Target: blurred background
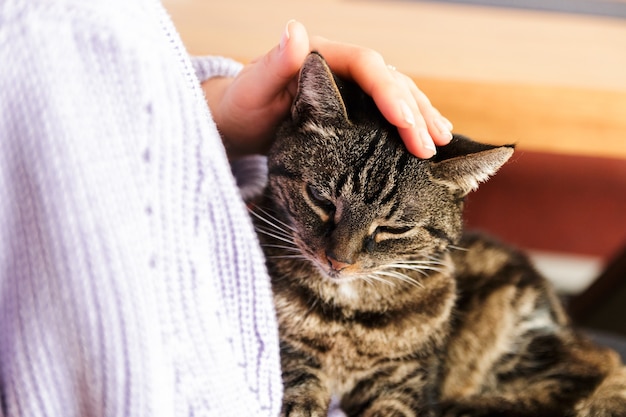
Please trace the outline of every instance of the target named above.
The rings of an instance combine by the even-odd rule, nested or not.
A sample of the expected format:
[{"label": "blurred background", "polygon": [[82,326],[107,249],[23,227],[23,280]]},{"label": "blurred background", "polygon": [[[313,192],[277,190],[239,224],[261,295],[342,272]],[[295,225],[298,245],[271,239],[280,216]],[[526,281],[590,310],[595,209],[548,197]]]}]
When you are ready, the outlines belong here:
[{"label": "blurred background", "polygon": [[454,123],[456,131],[487,143],[517,143],[517,151],[511,162],[469,198],[466,211],[468,227],[482,229],[525,249],[568,301],[572,314],[581,325],[626,334],[626,0],[445,0],[430,2],[414,0],[220,0],[163,0],[191,54],[223,54],[246,63],[277,45],[287,21],[293,18],[305,23],[310,33],[370,47],[382,53],[386,61],[412,77],[440,111]]}]

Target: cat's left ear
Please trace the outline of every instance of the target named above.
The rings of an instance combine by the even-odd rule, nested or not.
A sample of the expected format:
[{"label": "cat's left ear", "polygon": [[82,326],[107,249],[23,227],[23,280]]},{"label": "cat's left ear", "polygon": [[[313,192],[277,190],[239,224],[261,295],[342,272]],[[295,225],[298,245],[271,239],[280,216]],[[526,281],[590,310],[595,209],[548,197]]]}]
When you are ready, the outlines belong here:
[{"label": "cat's left ear", "polygon": [[348,120],[346,108],[334,77],[324,58],[316,52],[313,52],[307,56],[300,72],[297,94],[291,109],[294,122],[301,123],[309,119],[319,121],[327,121]]},{"label": "cat's left ear", "polygon": [[436,156],[430,160],[432,174],[435,179],[445,182],[453,188],[458,189],[463,196],[478,188],[479,183],[485,181],[497,171],[512,155],[514,151],[514,145],[495,146],[478,143],[460,135],[455,135],[449,144],[439,148]]}]

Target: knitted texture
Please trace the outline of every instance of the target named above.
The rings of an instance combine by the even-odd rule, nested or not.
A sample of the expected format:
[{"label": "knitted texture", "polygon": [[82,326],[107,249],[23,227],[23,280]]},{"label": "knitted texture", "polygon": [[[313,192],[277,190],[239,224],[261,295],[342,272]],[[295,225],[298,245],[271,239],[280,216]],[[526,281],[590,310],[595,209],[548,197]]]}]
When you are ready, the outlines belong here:
[{"label": "knitted texture", "polygon": [[275,318],[264,260],[244,205],[239,196],[216,128],[211,119],[196,76],[234,75],[241,66],[227,59],[206,57],[192,65],[169,18],[158,2],[118,0],[0,0],[0,416],[23,416],[276,416],[280,408],[281,386]]}]

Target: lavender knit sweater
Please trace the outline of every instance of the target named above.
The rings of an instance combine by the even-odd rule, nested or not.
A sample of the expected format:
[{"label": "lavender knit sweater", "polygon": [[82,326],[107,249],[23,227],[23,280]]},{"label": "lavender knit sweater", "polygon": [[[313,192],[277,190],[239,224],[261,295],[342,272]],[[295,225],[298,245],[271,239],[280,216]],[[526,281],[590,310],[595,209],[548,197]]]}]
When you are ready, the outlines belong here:
[{"label": "lavender knit sweater", "polygon": [[0,0],[0,415],[11,417],[165,416],[276,416],[280,408],[281,387],[275,319],[263,258],[242,201],[238,195],[218,133],[205,104],[197,78],[235,74],[241,66],[223,58],[202,58],[192,63],[162,6],[153,0]]}]

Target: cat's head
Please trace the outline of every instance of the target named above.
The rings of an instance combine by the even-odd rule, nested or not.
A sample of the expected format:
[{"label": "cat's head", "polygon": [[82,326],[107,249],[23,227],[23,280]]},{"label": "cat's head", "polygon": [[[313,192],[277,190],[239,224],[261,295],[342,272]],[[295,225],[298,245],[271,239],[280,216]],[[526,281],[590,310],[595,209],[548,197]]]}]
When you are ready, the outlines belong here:
[{"label": "cat's head", "polygon": [[365,276],[394,280],[394,270],[405,264],[406,269],[429,271],[444,252],[459,239],[462,232],[462,206],[464,197],[497,170],[513,153],[512,147],[479,144],[461,136],[455,136],[449,145],[439,148],[437,156],[430,160],[417,159],[406,150],[395,127],[389,124],[378,111],[372,100],[353,84],[336,79],[321,56],[313,52],[307,59],[301,71],[297,96],[293,105],[290,119],[282,126],[269,155],[269,186],[283,230],[304,257],[320,271],[323,278],[338,281]]}]

